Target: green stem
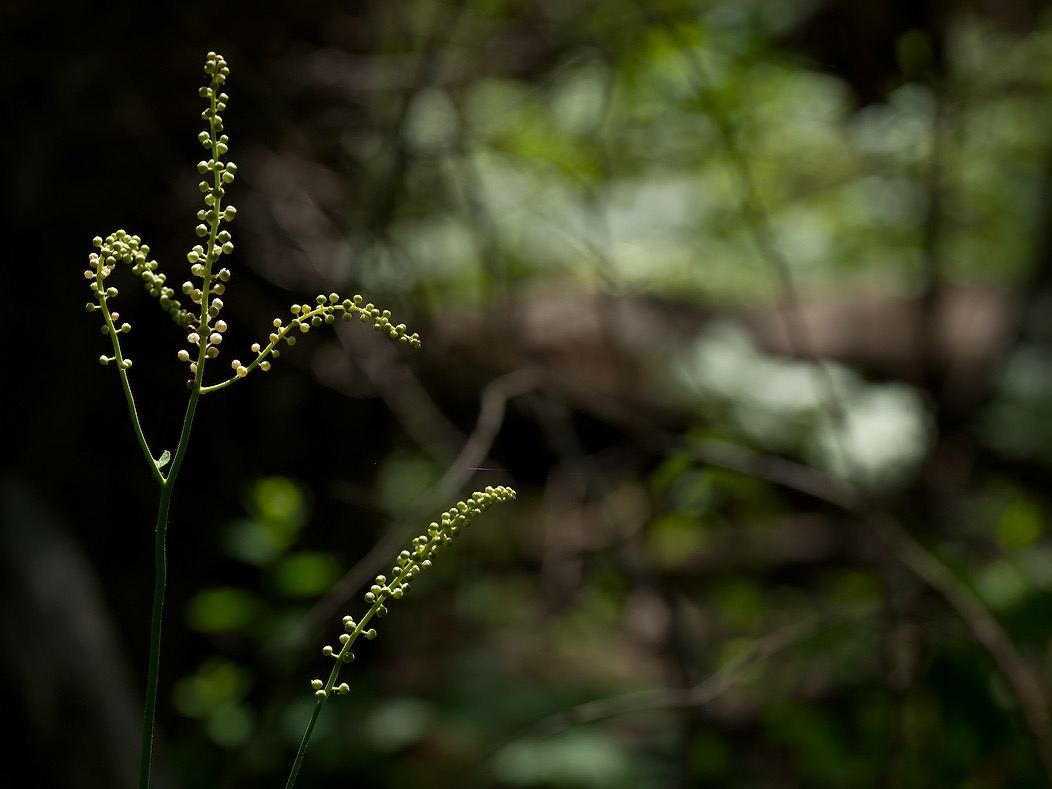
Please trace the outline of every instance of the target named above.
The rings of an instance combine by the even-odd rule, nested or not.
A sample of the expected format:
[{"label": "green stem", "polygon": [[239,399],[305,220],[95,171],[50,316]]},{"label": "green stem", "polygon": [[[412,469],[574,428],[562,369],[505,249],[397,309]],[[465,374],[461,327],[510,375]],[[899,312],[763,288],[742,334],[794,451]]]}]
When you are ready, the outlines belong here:
[{"label": "green stem", "polygon": [[167,571],[166,552],[166,534],[173,488],[187,450],[193,419],[200,396],[200,387],[194,386],[191,392],[178,444],[168,476],[162,481],[155,535],[155,583],[151,625],[150,648],[142,737],[140,751],[139,789],[148,789],[150,784],[161,645],[161,632]]},{"label": "green stem", "polygon": [[292,789],[297,777],[306,752],[307,746],[326,699],[321,697],[316,704],[314,711],[305,731],[298,749],[286,784],[284,789]]},{"label": "green stem", "polygon": [[103,294],[99,300],[105,326],[114,350],[114,359],[117,365],[119,376],[128,407],[134,433],[141,448],[149,461],[152,475],[162,487],[165,483],[165,478],[161,469],[149,446],[141,425],[130,383],[124,358],[119,339],[120,334],[112,319],[107,299]]},{"label": "green stem", "polygon": [[[137,412],[126,369],[119,369],[119,374],[128,404],[135,434],[142,450],[150,463],[151,472],[163,489],[166,483],[166,479],[156,459],[153,455],[141,426]],[[118,362],[120,362],[120,357],[118,353]]]},{"label": "green stem", "polygon": [[[314,728],[324,705],[329,696],[334,692],[339,673],[343,665],[353,658],[351,651],[357,638],[365,633],[365,627],[372,618],[380,613],[389,594],[379,594],[365,615],[346,636],[345,640],[341,639],[342,646],[339,653],[333,655],[335,663],[323,688],[318,691],[319,695],[317,704],[299,745],[286,785],[286,789],[292,789],[296,779]],[[403,567],[392,583],[392,587],[399,586],[406,580],[407,572]]]}]

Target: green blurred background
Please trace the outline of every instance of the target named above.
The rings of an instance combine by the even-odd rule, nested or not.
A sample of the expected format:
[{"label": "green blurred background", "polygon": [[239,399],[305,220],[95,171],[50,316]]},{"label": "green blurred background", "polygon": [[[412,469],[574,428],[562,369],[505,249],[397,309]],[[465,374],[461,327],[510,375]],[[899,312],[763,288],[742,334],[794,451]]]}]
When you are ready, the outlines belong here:
[{"label": "green blurred background", "polygon": [[[134,784],[148,629],[156,491],[134,441],[115,373],[94,361],[105,351],[81,273],[94,236],[122,227],[143,237],[175,283],[195,237],[201,63],[211,48],[231,63],[226,127],[239,171],[225,358],[267,334],[271,319],[319,292],[364,293],[422,335],[421,351],[397,349],[356,325],[311,333],[267,373],[205,399],[173,511],[156,774],[158,788],[281,786],[314,702],[307,681],[329,670],[320,647],[337,639],[342,614],[362,614],[361,592],[433,515],[479,486],[513,484],[519,501],[491,511],[396,607],[344,676],[353,692],[327,705],[298,785],[378,787],[1020,787],[1048,785],[1052,761],[1047,720],[1052,590],[1049,469],[1052,459],[1052,18],[1043,0],[699,0],[344,3],[292,2],[49,4],[7,1],[0,6],[6,321],[0,559],[0,754],[35,787],[125,787]],[[128,281],[119,298],[143,423],[155,447],[174,443],[185,403],[179,331]]]}]

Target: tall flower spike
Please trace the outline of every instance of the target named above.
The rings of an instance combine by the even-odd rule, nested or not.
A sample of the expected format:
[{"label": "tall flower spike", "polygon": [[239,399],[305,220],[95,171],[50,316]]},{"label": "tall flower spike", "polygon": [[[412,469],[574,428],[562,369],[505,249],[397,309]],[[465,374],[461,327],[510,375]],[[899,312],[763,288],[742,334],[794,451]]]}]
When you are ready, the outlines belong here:
[{"label": "tall flower spike", "polygon": [[231,272],[217,265],[220,258],[233,252],[234,247],[230,232],[221,226],[236,217],[236,208],[222,205],[226,187],[235,180],[237,168],[233,162],[225,162],[222,158],[229,150],[229,137],[223,133],[223,121],[220,113],[226,109],[230,97],[220,89],[230,72],[225,59],[215,52],[209,52],[203,69],[209,83],[199,88],[199,95],[209,103],[201,115],[207,127],[197,138],[209,156],[197,164],[197,172],[205,178],[197,184],[203,196],[204,207],[198,211],[196,233],[204,242],[193,247],[187,255],[191,276],[199,281],[186,280],[181,289],[199,308],[198,326],[189,329],[188,338],[196,353],[181,350],[178,354],[180,360],[189,363],[192,375],[200,382],[201,364],[205,359],[217,357],[226,323],[218,319],[223,306],[222,296]]}]

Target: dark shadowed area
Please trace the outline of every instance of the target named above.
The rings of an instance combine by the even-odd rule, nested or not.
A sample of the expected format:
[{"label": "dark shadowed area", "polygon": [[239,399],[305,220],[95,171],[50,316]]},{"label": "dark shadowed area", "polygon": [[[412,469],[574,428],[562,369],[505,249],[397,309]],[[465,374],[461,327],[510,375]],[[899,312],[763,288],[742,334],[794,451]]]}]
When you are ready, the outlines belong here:
[{"label": "dark shadowed area", "polygon": [[[202,62],[215,49],[231,64],[225,125],[238,175],[227,196],[236,209],[219,378],[296,305],[321,294],[364,295],[421,335],[419,351],[385,341],[357,322],[314,329],[265,371],[203,398],[172,510],[154,781],[159,789],[282,786],[314,702],[309,680],[327,674],[343,614],[362,615],[371,580],[444,508],[486,485],[514,485],[519,499],[488,512],[393,609],[342,676],[352,691],[327,703],[297,786],[663,789],[667,787],[1039,787],[1051,783],[1052,533],[1052,14],[1043,0],[665,0],[340,3],[305,0],[292,3],[0,4],[5,306],[3,458],[0,499],[0,754],[34,788],[117,789],[135,786],[153,581],[153,530],[158,491],[130,428],[125,401],[82,275],[94,237],[123,228],[142,237],[176,288],[186,278],[199,207]],[[186,404],[185,334],[123,270],[119,303],[133,391],[153,447],[174,449]]]}]

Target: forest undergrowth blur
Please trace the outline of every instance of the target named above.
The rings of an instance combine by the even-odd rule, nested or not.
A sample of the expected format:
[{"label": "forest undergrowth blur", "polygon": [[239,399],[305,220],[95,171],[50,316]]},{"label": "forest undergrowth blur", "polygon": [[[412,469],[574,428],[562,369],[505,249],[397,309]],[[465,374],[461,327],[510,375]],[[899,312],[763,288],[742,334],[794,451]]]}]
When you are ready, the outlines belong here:
[{"label": "forest undergrowth blur", "polygon": [[[50,226],[62,226],[19,287],[52,295],[59,319],[38,327],[37,345],[62,351],[77,396],[58,388],[45,358],[26,360],[41,386],[12,392],[5,471],[1,704],[27,722],[8,746],[49,765],[43,786],[120,786],[128,720],[135,739],[143,612],[150,538],[106,517],[112,499],[150,511],[124,481],[136,474],[108,374],[89,366],[99,338],[68,267],[98,228],[135,223],[160,259],[179,260],[190,239],[180,235],[199,198],[191,172],[193,72],[201,52],[220,48],[238,70],[227,126],[238,131],[239,295],[224,306],[232,326],[259,326],[301,292],[367,292],[427,338],[428,352],[408,358],[350,330],[314,337],[233,406],[219,398],[204,419],[196,480],[231,493],[210,513],[189,512],[170,561],[187,579],[169,589],[172,626],[159,718],[158,787],[254,787],[277,773],[302,732],[302,683],[331,624],[406,538],[417,513],[462,488],[514,483],[519,496],[415,592],[356,663],[351,692],[317,728],[302,785],[564,787],[769,786],[1048,786],[1052,773],[1048,705],[1052,540],[1047,530],[1052,437],[1052,187],[1052,17],[1042,3],[624,1],[601,3],[308,3],[264,13],[237,2],[217,12],[208,38],[175,5],[155,9],[162,40],[110,49],[74,44],[88,32],[129,33],[132,21],[71,11],[55,34],[31,7],[12,12],[4,87],[27,107],[4,206],[14,250],[38,250]],[[145,427],[164,432],[181,417],[151,408],[179,363],[140,373]],[[103,169],[95,151],[114,149],[145,162],[135,177]],[[41,672],[54,679],[44,692],[28,693]]]}]

